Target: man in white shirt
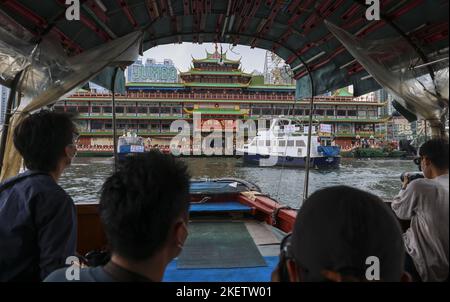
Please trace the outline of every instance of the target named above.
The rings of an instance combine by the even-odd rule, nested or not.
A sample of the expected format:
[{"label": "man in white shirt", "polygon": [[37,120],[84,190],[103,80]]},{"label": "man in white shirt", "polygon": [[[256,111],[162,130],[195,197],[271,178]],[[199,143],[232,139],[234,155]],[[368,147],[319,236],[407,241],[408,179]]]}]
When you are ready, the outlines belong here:
[{"label": "man in white shirt", "polygon": [[[410,228],[403,234],[407,256],[405,269],[410,272],[412,276],[420,277],[420,281],[444,281],[448,278],[449,266],[449,147],[448,140],[442,139],[433,139],[423,144],[419,149],[420,161],[420,166],[425,178],[411,181],[405,176],[402,189],[392,202],[392,207],[398,218],[411,221]],[[407,265],[408,261],[414,265]]]}]

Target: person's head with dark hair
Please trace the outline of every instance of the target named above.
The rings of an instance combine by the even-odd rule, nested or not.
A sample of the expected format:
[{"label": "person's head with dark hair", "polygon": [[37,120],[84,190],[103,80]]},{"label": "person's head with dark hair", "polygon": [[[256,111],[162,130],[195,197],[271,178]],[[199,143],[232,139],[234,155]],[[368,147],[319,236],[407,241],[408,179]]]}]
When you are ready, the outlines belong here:
[{"label": "person's head with dark hair", "polygon": [[185,164],[170,155],[165,155],[158,151],[153,151],[128,158],[121,165],[119,170],[106,180],[102,188],[100,200],[100,215],[112,252],[112,262],[133,272],[138,273],[154,281],[160,281],[168,263],[180,253],[188,234],[187,227],[189,204],[189,190],[190,178]]},{"label": "person's head with dark hair", "polygon": [[425,177],[431,179],[441,175],[448,174],[449,168],[449,143],[447,139],[431,139],[423,144],[419,149],[420,161],[420,165]]},{"label": "person's head with dark hair", "polygon": [[15,147],[22,156],[27,169],[41,171],[50,173],[56,181],[62,173],[64,169],[70,165],[73,158],[76,154],[76,141],[78,137],[78,133],[75,125],[73,121],[73,115],[43,110],[28,116],[18,124],[14,131],[13,139]]},{"label": "person's head with dark hair", "polygon": [[[374,195],[357,189],[345,186],[336,186],[319,190],[312,194],[303,204],[297,216],[292,234],[289,238],[282,243],[282,255],[278,270],[284,272],[284,281],[374,281],[378,279],[382,281],[400,281],[403,275],[404,253],[404,246],[400,226],[395,216],[387,205],[381,199]],[[275,270],[274,275],[279,273]]]}]

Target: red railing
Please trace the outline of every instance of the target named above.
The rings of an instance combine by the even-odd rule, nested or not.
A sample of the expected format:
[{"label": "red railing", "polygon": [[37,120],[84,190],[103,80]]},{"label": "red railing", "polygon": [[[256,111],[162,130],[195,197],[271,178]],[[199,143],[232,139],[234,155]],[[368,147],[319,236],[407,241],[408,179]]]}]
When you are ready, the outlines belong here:
[{"label": "red railing", "polygon": [[[244,101],[248,100],[273,101],[295,101],[295,95],[283,95],[267,93],[243,94],[235,93],[231,94],[225,93],[174,93],[146,92],[130,92],[124,95],[116,94],[119,99],[156,99],[179,100],[199,100],[197,99],[206,100],[240,100]],[[377,101],[371,98],[358,98],[338,96],[318,96],[314,98],[314,102],[338,102],[377,103]],[[99,99],[106,98],[110,98],[112,94],[106,93],[77,92],[69,97],[69,98],[85,97],[83,98],[90,97]],[[309,102],[309,97],[302,100],[303,101]]]}]

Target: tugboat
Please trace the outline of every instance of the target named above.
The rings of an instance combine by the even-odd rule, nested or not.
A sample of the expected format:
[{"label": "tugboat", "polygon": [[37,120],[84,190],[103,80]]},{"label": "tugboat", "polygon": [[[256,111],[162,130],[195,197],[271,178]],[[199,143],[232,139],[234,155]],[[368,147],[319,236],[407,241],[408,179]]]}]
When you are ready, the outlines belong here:
[{"label": "tugboat", "polygon": [[[303,125],[301,121],[281,116],[272,121],[270,128],[258,131],[257,136],[252,139],[249,143],[244,145],[241,149],[237,149],[238,154],[243,155],[244,164],[264,166],[273,166],[277,165],[295,167],[305,167],[307,155],[308,141],[308,127]],[[337,146],[321,146],[320,139],[315,132],[316,125],[312,129],[310,166],[316,168],[335,168],[339,167],[340,161],[340,148]]]},{"label": "tugboat", "polygon": [[119,137],[118,141],[117,150],[118,159],[121,160],[125,159],[126,157],[145,152],[145,147],[144,140],[142,137],[138,137],[136,133],[127,132],[127,133]]}]

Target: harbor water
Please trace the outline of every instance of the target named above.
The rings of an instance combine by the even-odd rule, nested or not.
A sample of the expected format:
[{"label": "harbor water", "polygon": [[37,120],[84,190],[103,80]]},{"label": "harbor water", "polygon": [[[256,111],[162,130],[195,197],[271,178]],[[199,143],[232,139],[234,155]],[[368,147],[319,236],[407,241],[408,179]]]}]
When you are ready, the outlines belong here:
[{"label": "harbor water", "polygon": [[[231,158],[219,158],[205,157],[203,158],[182,158],[186,163],[193,178],[212,178],[231,177],[244,179],[259,185],[263,192],[282,203],[294,207],[300,207],[303,193],[304,168],[270,167],[252,167],[243,165],[241,159]],[[330,170],[311,170],[309,193],[321,188],[337,185],[346,185],[362,189],[377,195],[386,200],[390,200],[398,193],[401,184],[399,177],[403,171],[417,171],[417,167],[411,160],[393,159],[350,159],[342,158],[340,169]],[[60,180],[61,186],[71,195],[75,202],[93,202],[98,201],[101,186],[106,178],[113,172],[113,158],[98,158],[76,158],[71,167],[66,170]]]}]

